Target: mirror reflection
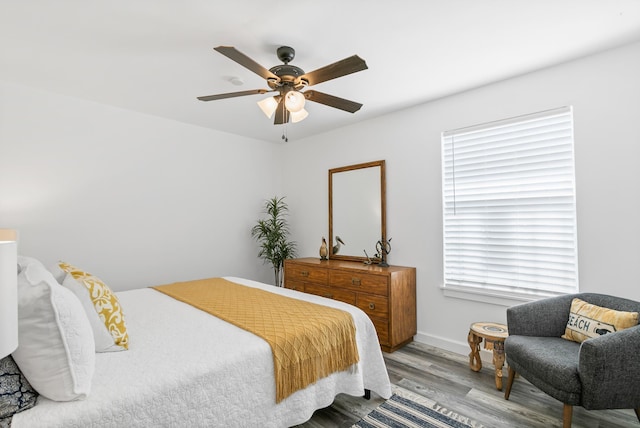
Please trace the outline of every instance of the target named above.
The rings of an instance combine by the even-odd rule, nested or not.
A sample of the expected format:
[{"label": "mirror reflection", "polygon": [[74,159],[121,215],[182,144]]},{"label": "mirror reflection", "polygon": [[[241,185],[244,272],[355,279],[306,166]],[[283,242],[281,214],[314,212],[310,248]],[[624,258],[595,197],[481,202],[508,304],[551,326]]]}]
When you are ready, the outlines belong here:
[{"label": "mirror reflection", "polygon": [[384,160],[342,167],[329,170],[329,252],[331,259],[356,260],[367,260],[367,254],[372,259],[376,251],[376,242],[385,236],[385,183]]}]

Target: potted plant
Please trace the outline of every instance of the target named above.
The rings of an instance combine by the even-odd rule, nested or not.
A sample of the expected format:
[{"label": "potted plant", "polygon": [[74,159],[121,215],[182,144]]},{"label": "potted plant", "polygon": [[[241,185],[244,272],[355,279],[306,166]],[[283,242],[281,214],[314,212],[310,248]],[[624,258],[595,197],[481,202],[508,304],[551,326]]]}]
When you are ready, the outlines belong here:
[{"label": "potted plant", "polygon": [[284,260],[295,257],[296,253],[296,243],[288,240],[289,234],[289,228],[287,220],[288,210],[288,206],[284,201],[284,197],[280,198],[276,196],[265,201],[263,212],[268,216],[263,219],[259,219],[257,223],[251,230],[251,235],[260,243],[260,249],[258,253],[258,257],[263,259],[264,263],[270,263],[274,269],[275,279],[275,286],[283,287],[283,278],[282,271]]}]

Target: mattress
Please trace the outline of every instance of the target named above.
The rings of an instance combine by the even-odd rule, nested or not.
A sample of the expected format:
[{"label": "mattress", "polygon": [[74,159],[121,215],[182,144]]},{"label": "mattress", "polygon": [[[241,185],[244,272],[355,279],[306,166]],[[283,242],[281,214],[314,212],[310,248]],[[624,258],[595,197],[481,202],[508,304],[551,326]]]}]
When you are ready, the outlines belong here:
[{"label": "mattress", "polygon": [[36,407],[13,416],[12,427],[146,427],[153,426],[176,427],[243,427],[250,426],[273,427],[287,427],[307,421],[315,410],[330,405],[337,394],[342,393],[359,396],[366,388],[387,399],[391,394],[390,383],[373,324],[364,312],[353,306],[336,301],[235,277],[225,277],[230,281],[345,310],[353,316],[356,327],[356,337],[360,358],[356,370],[335,373],[297,392],[276,405],[273,360],[270,346],[259,337],[152,289],[137,289],[117,293],[125,315],[130,340],[129,351],[96,354],[96,368],[89,397],[83,401],[55,402],[40,396]]}]

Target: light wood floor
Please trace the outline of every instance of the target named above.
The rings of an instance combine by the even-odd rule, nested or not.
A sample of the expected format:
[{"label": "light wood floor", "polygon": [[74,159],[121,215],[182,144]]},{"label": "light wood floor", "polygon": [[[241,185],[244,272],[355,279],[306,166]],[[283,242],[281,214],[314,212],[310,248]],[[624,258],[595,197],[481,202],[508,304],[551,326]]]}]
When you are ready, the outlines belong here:
[{"label": "light wood floor", "polygon": [[[430,398],[490,428],[526,428],[561,427],[563,404],[548,396],[521,378],[516,378],[509,401],[504,400],[504,393],[495,388],[493,366],[487,364],[477,373],[469,370],[468,357],[414,342],[391,354],[384,354],[386,365],[392,383]],[[340,395],[330,407],[316,411],[312,419],[299,427],[310,428],[349,427],[385,400],[373,393],[371,400]],[[615,428],[640,427],[640,423],[632,410],[587,411],[576,406],[573,413],[573,428]],[[506,369],[503,377],[506,384]]]}]

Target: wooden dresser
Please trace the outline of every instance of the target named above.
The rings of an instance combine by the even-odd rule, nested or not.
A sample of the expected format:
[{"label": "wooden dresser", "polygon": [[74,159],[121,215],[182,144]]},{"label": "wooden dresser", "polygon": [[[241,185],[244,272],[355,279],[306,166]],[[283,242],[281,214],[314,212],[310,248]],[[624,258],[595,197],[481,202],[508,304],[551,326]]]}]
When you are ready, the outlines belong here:
[{"label": "wooden dresser", "polygon": [[345,302],[356,306],[365,312],[373,322],[383,351],[392,352],[412,341],[417,329],[416,316],[416,269],[412,267],[367,265],[359,262],[331,260],[321,260],[316,258],[285,259],[284,266],[284,287]]}]

